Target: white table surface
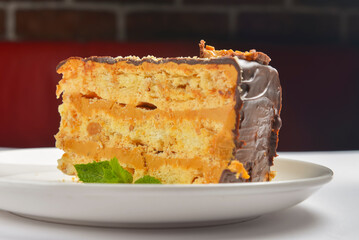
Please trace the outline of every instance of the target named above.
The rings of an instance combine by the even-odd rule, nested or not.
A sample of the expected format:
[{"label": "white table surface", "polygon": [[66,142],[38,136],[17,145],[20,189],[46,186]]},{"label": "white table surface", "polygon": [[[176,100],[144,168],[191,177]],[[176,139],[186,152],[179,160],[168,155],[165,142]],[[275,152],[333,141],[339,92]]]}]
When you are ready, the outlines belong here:
[{"label": "white table surface", "polygon": [[209,240],[214,239],[218,240],[225,239],[273,239],[277,240],[284,239],[359,239],[359,151],[343,151],[341,152],[322,152],[280,153],[280,157],[286,157],[320,164],[331,168],[334,172],[333,180],[308,199],[295,207],[247,222],[229,225],[213,227],[177,229],[129,229],[86,227],[49,223],[23,218],[4,211],[0,211],[0,240],[7,239],[24,240],[28,239],[41,240],[57,239],[61,240],[68,239],[84,239],[88,240],[115,239],[142,239],[151,240],[172,239],[204,239]]}]

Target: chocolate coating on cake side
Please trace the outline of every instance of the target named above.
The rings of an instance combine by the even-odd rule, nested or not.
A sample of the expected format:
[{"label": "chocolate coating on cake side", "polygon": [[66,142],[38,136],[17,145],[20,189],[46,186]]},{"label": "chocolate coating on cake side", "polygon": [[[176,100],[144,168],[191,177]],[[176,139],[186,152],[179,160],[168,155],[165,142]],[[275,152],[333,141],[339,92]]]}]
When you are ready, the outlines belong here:
[{"label": "chocolate coating on cake side", "polygon": [[[237,110],[240,116],[238,135],[235,135],[235,140],[236,148],[234,152],[235,159],[239,160],[244,166],[251,177],[248,181],[255,182],[267,180],[267,176],[273,163],[273,159],[276,155],[276,151],[278,140],[278,133],[281,126],[280,112],[281,110],[281,87],[277,71],[272,67],[259,64],[255,62],[251,62],[244,60],[239,60],[240,66],[242,70],[241,92],[240,97],[243,102],[243,107]],[[237,179],[236,174],[228,170],[224,170],[221,177],[220,182],[224,183],[241,182],[246,181],[241,178]]]}]

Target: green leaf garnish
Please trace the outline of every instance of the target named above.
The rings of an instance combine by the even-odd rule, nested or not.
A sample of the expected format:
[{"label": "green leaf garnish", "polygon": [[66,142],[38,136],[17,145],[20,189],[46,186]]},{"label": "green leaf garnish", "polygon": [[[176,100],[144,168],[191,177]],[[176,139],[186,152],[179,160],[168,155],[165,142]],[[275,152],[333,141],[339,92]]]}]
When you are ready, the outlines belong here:
[{"label": "green leaf garnish", "polygon": [[148,175],[143,176],[145,177],[140,178],[135,181],[135,184],[161,184],[161,181],[155,178]]},{"label": "green leaf garnish", "polygon": [[120,180],[119,184],[120,183],[131,183],[133,182],[133,178],[130,172],[129,172],[122,167],[120,165],[117,158],[115,157],[110,160],[110,166],[111,166],[113,171],[117,176]]},{"label": "green leaf garnish", "polygon": [[[115,157],[110,160],[111,161],[106,161],[96,162],[85,164],[78,164],[74,165],[75,169],[76,169],[79,180],[85,183],[133,183],[133,176],[119,164],[118,159]],[[160,180],[147,175],[135,181],[136,184],[161,184]]]},{"label": "green leaf garnish", "polygon": [[81,181],[87,183],[132,183],[133,179],[132,175],[128,171],[121,167],[118,162],[117,158],[114,158],[109,161],[104,161],[85,164],[78,164],[74,165],[78,176]]},{"label": "green leaf garnish", "polygon": [[110,165],[108,161],[104,161],[102,162],[96,162],[85,164],[80,164],[74,165],[77,172],[77,174],[80,180],[87,183],[119,183],[119,179],[117,175],[113,172]]}]

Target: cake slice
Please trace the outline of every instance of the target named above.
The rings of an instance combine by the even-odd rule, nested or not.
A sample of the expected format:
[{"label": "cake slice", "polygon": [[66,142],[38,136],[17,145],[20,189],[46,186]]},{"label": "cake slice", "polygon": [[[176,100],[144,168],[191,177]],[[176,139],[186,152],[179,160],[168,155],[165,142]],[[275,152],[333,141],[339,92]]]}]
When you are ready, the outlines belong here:
[{"label": "cake slice", "polygon": [[57,72],[64,75],[57,88],[57,97],[62,94],[63,102],[59,109],[61,117],[60,129],[56,136],[56,146],[66,152],[59,161],[58,168],[68,175],[77,174],[73,165],[110,160],[116,156],[121,166],[133,174],[134,181],[146,175],[157,178],[163,183],[176,183],[180,184],[255,181],[264,181],[269,179],[270,168],[275,152],[279,127],[280,97],[280,87],[277,72],[271,67],[241,59],[237,56],[225,56],[217,57],[214,48],[206,48],[202,41],[201,50],[202,54],[215,54],[210,59],[206,56],[198,58],[109,57],[69,58],[58,65]]}]

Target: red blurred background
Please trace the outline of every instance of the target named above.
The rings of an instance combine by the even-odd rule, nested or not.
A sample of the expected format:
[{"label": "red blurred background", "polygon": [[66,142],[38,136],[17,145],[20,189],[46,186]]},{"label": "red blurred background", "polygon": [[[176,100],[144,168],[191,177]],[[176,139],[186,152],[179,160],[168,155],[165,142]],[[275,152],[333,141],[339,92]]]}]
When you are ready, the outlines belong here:
[{"label": "red blurred background", "polygon": [[55,98],[56,83],[62,78],[55,70],[57,64],[62,60],[72,56],[88,57],[94,55],[101,56],[136,55],[140,56],[153,55],[161,57],[190,56],[198,55],[198,41],[204,38],[208,44],[220,48],[247,50],[255,48],[268,54],[272,59],[271,65],[279,71],[283,92],[283,107],[282,112],[283,126],[280,132],[279,151],[297,150],[336,150],[359,149],[359,129],[356,125],[359,120],[359,81],[358,76],[359,4],[352,1],[311,1],[299,0],[253,1],[188,1],[184,0],[114,1],[32,1],[0,1],[0,54],[0,147],[31,147],[54,146],[54,135],[57,131],[60,119],[56,108],[61,101]]}]

